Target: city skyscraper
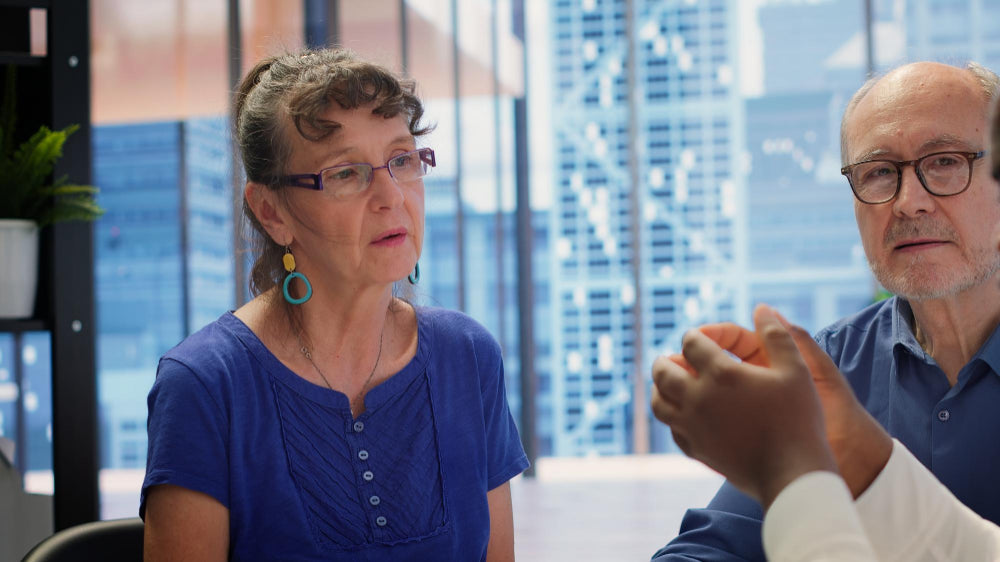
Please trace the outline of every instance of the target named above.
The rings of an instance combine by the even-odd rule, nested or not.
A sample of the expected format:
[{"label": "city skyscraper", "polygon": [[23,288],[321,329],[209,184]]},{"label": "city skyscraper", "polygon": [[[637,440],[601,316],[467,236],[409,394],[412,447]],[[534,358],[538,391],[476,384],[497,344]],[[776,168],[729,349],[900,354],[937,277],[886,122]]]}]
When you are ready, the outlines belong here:
[{"label": "city skyscraper", "polygon": [[863,5],[853,0],[828,0],[821,2],[766,2],[757,10],[761,30],[764,92],[746,102],[747,191],[749,230],[749,273],[752,302],[766,302],[778,307],[792,321],[815,330],[870,303],[877,292],[865,260],[853,215],[853,194],[840,172],[839,122],[846,102],[865,78]]},{"label": "city skyscraper", "polygon": [[957,64],[962,64],[969,60],[976,61],[995,71],[1000,70],[1000,33],[997,26],[1000,21],[1000,4],[994,0],[966,0],[958,2],[949,0],[931,0],[921,1],[907,0],[904,7],[892,3],[893,10],[887,10],[883,17],[902,18],[906,41],[906,52],[908,60],[935,60]]},{"label": "city skyscraper", "polygon": [[[738,93],[735,2],[715,0],[703,2],[558,2],[550,7],[552,84],[553,203],[549,213],[553,257],[550,263],[551,329],[552,365],[552,453],[557,455],[625,453],[648,448],[650,439],[631,434],[646,414],[649,393],[636,397],[635,376],[648,388],[649,366],[655,353],[678,348],[681,334],[692,325],[721,320],[745,319],[750,302],[746,274],[746,219],[741,162],[744,134],[743,105]],[[653,424],[653,450],[669,448],[666,432]]]},{"label": "city skyscraper", "polygon": [[[754,302],[775,304],[793,321],[815,330],[870,303],[878,294],[857,235],[849,186],[840,174],[839,121],[847,101],[864,80],[867,66],[864,3],[851,0],[772,0],[758,4],[755,21],[737,20],[742,6],[736,1],[586,2],[552,3],[549,16],[553,196],[549,223],[553,257],[549,270],[551,297],[551,337],[551,428],[553,454],[623,453],[638,450],[643,444],[630,433],[644,404],[636,404],[634,376],[647,376],[654,353],[677,349],[681,333],[694,325],[723,319],[747,324]],[[995,2],[886,2],[873,3],[873,63],[877,70],[909,60],[929,59],[961,64],[972,58],[994,68],[1000,65],[1000,37],[992,29],[1000,8]],[[760,69],[760,88],[747,98],[739,91],[740,72]],[[668,434],[659,424],[652,424],[652,450],[672,450]],[[753,26],[759,30],[760,51],[746,50],[736,43]],[[635,350],[641,350],[642,365],[635,365]]]},{"label": "city skyscraper", "polygon": [[192,332],[233,307],[233,266],[229,163],[230,159],[224,117],[137,124],[96,126],[93,133],[95,184],[101,186],[101,204],[108,210],[95,227],[96,272],[100,421],[103,466],[118,468],[142,468],[145,464],[146,440],[146,402],[134,399],[134,387],[152,385],[158,358]]}]

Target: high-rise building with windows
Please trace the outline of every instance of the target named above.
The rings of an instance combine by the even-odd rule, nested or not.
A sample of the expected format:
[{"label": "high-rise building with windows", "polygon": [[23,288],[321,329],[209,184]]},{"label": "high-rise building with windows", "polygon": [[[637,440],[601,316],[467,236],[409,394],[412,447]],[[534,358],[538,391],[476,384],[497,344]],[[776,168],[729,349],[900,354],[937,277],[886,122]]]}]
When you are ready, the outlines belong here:
[{"label": "high-rise building with windows", "polygon": [[1000,70],[1000,10],[1000,4],[994,0],[936,0],[916,1],[910,0],[905,3],[905,11],[899,7],[885,15],[899,20],[902,13],[906,42],[906,53],[909,60],[935,60],[960,64],[970,60],[976,61],[995,71]]},{"label": "high-rise building with windows", "polygon": [[853,214],[853,196],[845,179],[840,174],[839,123],[845,104],[864,79],[865,66],[863,6],[853,0],[828,0],[820,2],[769,2],[760,6],[757,16],[762,38],[762,94],[746,101],[747,192],[749,231],[749,273],[753,302],[766,302],[779,308],[792,321],[815,330],[870,303],[877,292],[864,257]]},{"label": "high-rise building with windows", "polygon": [[148,388],[152,383],[158,358],[194,330],[213,320],[234,304],[231,208],[229,166],[230,159],[224,117],[139,124],[98,126],[93,129],[94,183],[101,186],[101,204],[108,210],[95,227],[96,284],[97,300],[100,421],[103,466],[117,468],[142,468],[145,464],[146,442],[146,403],[132,398],[136,386]]},{"label": "high-rise building with windows", "polygon": [[[681,334],[690,326],[722,319],[745,319],[749,296],[746,275],[746,220],[741,162],[745,119],[736,81],[735,1],[600,2],[559,2],[551,6],[554,192],[549,224],[553,254],[550,266],[553,454],[622,454],[647,447],[642,436],[635,440],[633,415],[644,416],[649,396],[635,397],[633,377],[647,378],[653,354],[678,345]],[[667,448],[666,433],[654,425],[653,449]],[[644,352],[638,365],[636,350]],[[625,13],[633,5],[634,16]]]},{"label": "high-rise building with windows", "polygon": [[866,262],[854,218],[852,193],[845,179],[840,174],[838,131],[840,108],[844,98],[829,91],[817,91],[767,95],[746,101],[747,134],[746,142],[750,165],[747,171],[748,266],[745,278],[749,284],[753,302],[765,302],[778,308],[789,319],[812,330],[816,330],[871,303],[876,289]]},{"label": "high-rise building with windows", "polygon": [[[621,453],[643,447],[632,432],[643,404],[635,404],[634,376],[647,375],[654,353],[675,349],[686,328],[716,319],[747,323],[754,302],[776,304],[791,320],[815,330],[870,303],[879,290],[867,267],[852,212],[853,198],[840,169],[839,125],[845,103],[864,80],[868,64],[864,4],[851,0],[763,1],[753,12],[756,22],[737,21],[743,6],[734,1],[588,2],[555,2],[550,9],[553,183],[556,187],[549,221],[553,258],[549,267],[552,314],[551,345],[552,452],[556,454]],[[997,67],[999,35],[986,22],[1000,7],[981,1],[910,3],[884,1],[873,3],[874,67],[879,69],[908,60],[931,59],[962,63],[970,58]],[[751,25],[760,30],[760,52],[745,51],[736,43]],[[757,92],[741,93],[740,73],[756,67],[761,74]],[[654,422],[650,441],[655,451],[671,448],[665,431]]]}]

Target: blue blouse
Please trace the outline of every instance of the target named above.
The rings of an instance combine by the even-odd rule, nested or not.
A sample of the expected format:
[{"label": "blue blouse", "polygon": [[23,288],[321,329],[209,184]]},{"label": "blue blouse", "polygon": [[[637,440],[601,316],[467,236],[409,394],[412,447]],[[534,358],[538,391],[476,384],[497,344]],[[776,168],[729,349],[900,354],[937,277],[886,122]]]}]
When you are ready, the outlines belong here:
[{"label": "blue blouse", "polygon": [[523,471],[528,465],[506,400],[499,346],[484,328],[460,313],[438,309],[417,308],[418,340],[416,355],[405,368],[367,393],[364,413],[353,419],[347,395],[309,383],[285,367],[240,320],[228,312],[162,357],[149,399],[149,449],[139,515],[144,514],[146,493],[151,485],[172,484],[207,493],[229,509],[231,560],[484,560],[489,537],[489,514],[486,493]]},{"label": "blue blouse", "polygon": [[[954,387],[934,360],[921,347],[914,336],[912,312],[907,301],[894,297],[871,306],[820,331],[815,338],[847,378],[860,402],[892,436],[900,440],[959,500],[985,518],[1000,525],[1000,448],[996,445],[1000,436],[1000,326],[994,331],[968,364],[961,369]],[[761,505],[726,482],[705,509],[691,509],[684,515],[679,535],[653,556],[655,561],[682,560],[722,561],[765,560],[761,539]]]}]

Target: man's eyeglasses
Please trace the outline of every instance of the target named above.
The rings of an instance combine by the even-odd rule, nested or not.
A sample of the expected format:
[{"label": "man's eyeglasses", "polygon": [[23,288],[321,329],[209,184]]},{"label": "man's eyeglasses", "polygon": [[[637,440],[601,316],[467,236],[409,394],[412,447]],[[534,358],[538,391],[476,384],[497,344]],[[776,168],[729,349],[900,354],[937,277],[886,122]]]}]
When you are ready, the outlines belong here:
[{"label": "man's eyeglasses", "polygon": [[929,154],[911,161],[872,160],[849,165],[842,168],[841,173],[846,176],[856,198],[864,204],[880,204],[892,200],[898,193],[901,187],[903,167],[913,165],[917,176],[922,186],[931,194],[940,197],[956,195],[965,191],[971,183],[973,162],[984,156],[985,151],[977,152],[941,152]]},{"label": "man's eyeglasses", "polygon": [[424,177],[436,164],[434,151],[430,148],[423,148],[396,155],[391,158],[382,166],[375,167],[367,163],[344,164],[323,169],[314,174],[298,174],[285,176],[281,179],[290,186],[324,191],[336,198],[344,198],[363,191],[370,185],[376,169],[386,169],[394,181],[398,184],[413,181]]}]

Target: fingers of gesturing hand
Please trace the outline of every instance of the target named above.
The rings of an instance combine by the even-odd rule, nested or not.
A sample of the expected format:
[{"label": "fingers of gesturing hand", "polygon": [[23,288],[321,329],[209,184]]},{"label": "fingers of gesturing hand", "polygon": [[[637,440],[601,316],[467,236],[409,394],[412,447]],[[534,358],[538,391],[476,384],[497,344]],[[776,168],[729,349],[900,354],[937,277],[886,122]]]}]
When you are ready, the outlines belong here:
[{"label": "fingers of gesturing hand", "polygon": [[675,423],[679,420],[679,404],[668,399],[654,387],[651,398],[651,408],[654,415],[658,420],[667,425],[671,425]]},{"label": "fingers of gesturing hand", "polygon": [[690,442],[684,433],[672,427],[671,432],[674,441],[685,455],[693,457],[693,453],[691,447]]},{"label": "fingers of gesturing hand", "polygon": [[[657,419],[670,427],[674,441],[686,455],[693,456],[691,441],[687,434],[690,425],[700,423],[697,412],[692,416],[692,404],[687,403],[698,400],[696,387],[699,383],[697,375],[680,355],[661,355],[653,363],[653,386],[651,400],[651,409]],[[693,405],[697,411],[697,404]]]},{"label": "fingers of gesturing hand", "polygon": [[721,346],[712,338],[697,329],[687,331],[682,339],[682,354],[689,367],[698,377],[705,376],[723,376],[728,366],[737,365],[738,361],[729,356]]},{"label": "fingers of gesturing hand", "polygon": [[684,359],[683,355],[678,353],[674,353],[667,356],[661,356],[668,359],[683,368],[687,371],[693,376],[697,377],[697,373],[691,365]]},{"label": "fingers of gesturing hand", "polygon": [[[678,370],[679,366],[671,361],[667,356],[660,356],[654,363],[654,386],[651,399],[651,408],[654,415],[658,420],[670,427],[673,439],[680,449],[688,456],[692,456],[692,450],[684,428],[686,420],[681,411],[681,402],[677,397],[682,396],[686,385]],[[666,394],[670,396],[670,400],[660,390],[661,385],[665,387],[677,386],[675,391],[667,390]],[[690,379],[689,373],[682,375]]]},{"label": "fingers of gesturing hand", "polygon": [[692,452],[689,441],[685,433],[685,426],[688,421],[683,414],[683,400],[687,390],[687,385],[693,383],[695,379],[685,370],[666,356],[660,356],[654,363],[654,384],[651,400],[651,408],[654,415],[661,422],[669,426],[675,442],[684,453],[690,456]]},{"label": "fingers of gesturing hand", "polygon": [[716,324],[709,324],[699,327],[699,331],[714,341],[718,346],[739,358],[741,361],[760,366],[768,366],[767,357],[756,334],[749,330],[733,323],[718,323]]},{"label": "fingers of gesturing hand", "polygon": [[[668,356],[662,355],[654,360],[652,377],[654,384],[653,400],[659,397],[664,401],[676,406],[682,406],[689,385],[696,379],[689,366],[682,365],[677,361],[684,361],[679,355]],[[661,419],[665,424],[669,422]]]}]

